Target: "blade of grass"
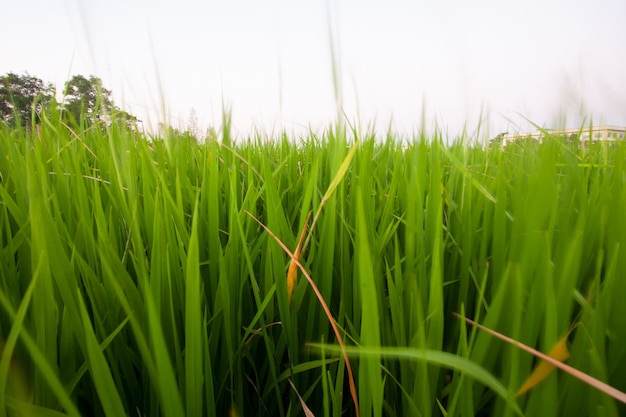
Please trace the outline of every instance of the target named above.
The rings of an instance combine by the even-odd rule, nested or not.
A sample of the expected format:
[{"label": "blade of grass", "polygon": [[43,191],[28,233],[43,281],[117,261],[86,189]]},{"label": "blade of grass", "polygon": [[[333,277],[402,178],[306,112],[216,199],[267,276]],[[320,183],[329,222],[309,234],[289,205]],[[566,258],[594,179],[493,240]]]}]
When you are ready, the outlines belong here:
[{"label": "blade of grass", "polygon": [[[199,258],[198,237],[198,199],[196,203],[193,216],[191,235],[189,244],[186,271],[185,294],[185,377],[186,411],[188,416],[198,416],[203,415],[203,401],[202,394],[203,388],[202,337],[202,305]],[[206,378],[212,378],[212,375],[207,375]]]},{"label": "blade of grass", "polygon": [[79,305],[83,327],[86,346],[87,350],[86,354],[90,372],[102,407],[105,415],[111,417],[122,416],[127,414],[123,405],[108,364],[94,333],[86,306],[80,292],[78,292]]},{"label": "blade of grass", "polygon": [[313,219],[309,233],[303,247],[303,251],[307,248],[320,215],[323,208],[326,203],[330,198],[344,178],[357,151],[359,143],[357,141],[351,148],[341,164],[323,196],[318,208]]},{"label": "blade of grass", "polygon": [[[109,336],[108,336],[100,343],[99,348],[103,352],[110,344],[113,340],[121,331],[129,321],[130,317],[126,317]],[[73,392],[76,386],[82,377],[88,369],[88,364],[86,361],[78,370],[68,383],[66,385],[66,389],[69,393]]]},{"label": "blade of grass", "polygon": [[[7,408],[5,403],[6,397],[6,385],[10,372],[11,360],[24,320],[35,287],[38,279],[41,266],[41,258],[34,272],[33,277],[26,291],[15,316],[6,341],[0,345],[0,417],[5,417]],[[0,290],[0,296],[4,300],[7,296]]]},{"label": "blade of grass", "polygon": [[156,376],[159,380],[158,385],[161,392],[159,393],[162,402],[164,415],[168,417],[185,416],[183,405],[175,375],[174,369],[167,348],[160,322],[154,302],[148,293],[146,293],[146,302],[148,322],[148,326],[156,370]]},{"label": "blade of grass", "polygon": [[16,411],[18,416],[22,416],[51,417],[66,417],[72,415],[39,406],[25,402],[10,396],[7,396],[6,401],[8,408]]},{"label": "blade of grass", "polygon": [[[363,191],[360,183],[357,187],[357,204],[355,257],[357,265],[355,273],[359,288],[359,294],[361,301],[361,320],[360,337],[361,343],[371,346],[377,346],[381,344],[379,307],[378,302],[379,298],[375,279],[369,240],[369,224],[367,220],[363,198]],[[360,407],[365,415],[382,416],[384,390],[382,381],[380,356],[370,355],[360,359],[359,386]]]},{"label": "blade of grass", "polygon": [[[44,354],[37,345],[36,341],[33,338],[23,327],[20,333],[23,342],[31,357],[36,368],[41,374],[61,405],[70,416],[76,417],[80,417],[80,413],[69,396],[51,365],[48,363]],[[13,309],[8,301],[2,292],[0,292],[0,302],[8,313],[10,317],[15,317],[17,313]]]}]

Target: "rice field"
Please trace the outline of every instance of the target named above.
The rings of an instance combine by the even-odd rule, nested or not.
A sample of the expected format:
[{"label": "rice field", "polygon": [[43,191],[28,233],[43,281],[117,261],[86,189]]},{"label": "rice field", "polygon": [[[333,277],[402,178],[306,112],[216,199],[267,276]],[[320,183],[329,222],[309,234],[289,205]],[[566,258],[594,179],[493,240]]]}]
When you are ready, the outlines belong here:
[{"label": "rice field", "polygon": [[[621,391],[626,389],[626,258],[620,247],[626,242],[626,144],[609,147],[598,142],[584,149],[549,136],[542,144],[512,144],[505,148],[474,145],[464,137],[448,144],[438,135],[405,141],[389,136],[383,139],[339,125],[309,137],[233,140],[227,116],[218,138],[200,144],[189,135],[149,138],[116,121],[111,126],[66,126],[52,108],[36,129],[0,128],[0,416],[403,416],[625,416],[626,404],[558,369],[524,393],[517,393],[539,363],[534,356],[464,321],[464,317],[547,354],[562,340],[570,353],[564,363]],[[281,242],[307,273],[306,277],[282,246]]]}]

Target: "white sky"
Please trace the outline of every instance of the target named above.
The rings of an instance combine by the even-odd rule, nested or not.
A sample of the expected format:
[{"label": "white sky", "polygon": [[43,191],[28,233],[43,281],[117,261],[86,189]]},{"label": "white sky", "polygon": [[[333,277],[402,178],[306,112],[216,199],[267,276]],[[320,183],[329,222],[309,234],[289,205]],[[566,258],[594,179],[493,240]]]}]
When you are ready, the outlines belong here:
[{"label": "white sky", "polygon": [[318,131],[337,118],[332,72],[331,32],[337,56],[343,108],[350,121],[366,126],[375,121],[378,131],[385,132],[393,115],[393,130],[407,136],[421,128],[423,115],[429,130],[436,123],[453,138],[466,124],[469,132],[475,131],[481,115],[491,137],[500,132],[531,129],[521,115],[544,127],[579,126],[583,115],[597,123],[626,125],[626,0],[528,0],[512,2],[503,0],[383,1],[351,0],[91,0],[34,0],[5,2],[0,27],[0,73],[28,73],[55,84],[60,91],[72,74],[97,75],[112,92],[116,104],[141,118],[148,129],[163,120],[184,130],[193,107],[202,126],[220,126],[223,103],[232,108],[234,128],[244,137],[255,127],[270,134],[283,128],[298,133],[308,126]]}]

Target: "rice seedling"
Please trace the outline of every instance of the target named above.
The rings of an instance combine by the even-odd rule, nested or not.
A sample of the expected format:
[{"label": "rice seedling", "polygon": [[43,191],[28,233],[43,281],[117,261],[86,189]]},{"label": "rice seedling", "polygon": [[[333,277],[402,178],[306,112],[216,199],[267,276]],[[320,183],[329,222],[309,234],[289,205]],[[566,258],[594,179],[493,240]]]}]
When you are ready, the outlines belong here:
[{"label": "rice seedling", "polygon": [[[226,114],[220,139],[201,144],[188,135],[149,138],[114,120],[110,125],[66,125],[54,106],[45,109],[38,129],[0,127],[0,416],[199,416],[203,415],[326,416],[625,415],[626,405],[597,386],[626,391],[625,258],[621,252],[626,233],[623,209],[626,205],[626,145],[595,143],[585,149],[548,136],[543,143],[494,147],[472,145],[465,137],[447,144],[439,134],[406,142],[390,136],[383,140],[340,125],[299,140],[250,138],[233,141]],[[602,383],[594,387],[564,371],[550,369],[517,347],[523,345],[556,357],[556,362]],[[514,346],[458,319],[456,314],[515,341]],[[298,280],[297,267],[306,278]]]}]

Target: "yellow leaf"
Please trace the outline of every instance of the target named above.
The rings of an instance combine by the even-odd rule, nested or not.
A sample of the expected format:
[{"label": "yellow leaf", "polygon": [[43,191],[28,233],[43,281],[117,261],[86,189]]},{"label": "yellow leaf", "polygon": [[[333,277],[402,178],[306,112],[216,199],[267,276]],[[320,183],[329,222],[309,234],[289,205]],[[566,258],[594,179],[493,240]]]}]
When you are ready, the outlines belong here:
[{"label": "yellow leaf", "polygon": [[289,299],[289,303],[291,303],[293,292],[294,292],[297,279],[297,275],[298,267],[295,261],[299,261],[301,251],[304,240],[304,236],[306,235],[306,231],[308,227],[308,223],[310,218],[310,213],[309,213],[300,236],[298,244],[294,252],[294,257],[291,261],[288,269],[287,280],[287,287]]},{"label": "yellow leaf", "polygon": [[[555,368],[555,366],[543,360],[539,364],[527,379],[517,393],[518,396],[523,394],[533,388],[545,379]],[[552,358],[561,362],[565,361],[570,355],[566,345],[567,339],[569,335],[569,331],[565,336],[561,338],[548,354]]]},{"label": "yellow leaf", "polygon": [[[292,260],[289,267],[287,277],[287,287],[289,299],[289,303],[291,303],[292,296],[294,291],[297,280],[297,264]],[[297,252],[295,255],[298,256]]]}]

